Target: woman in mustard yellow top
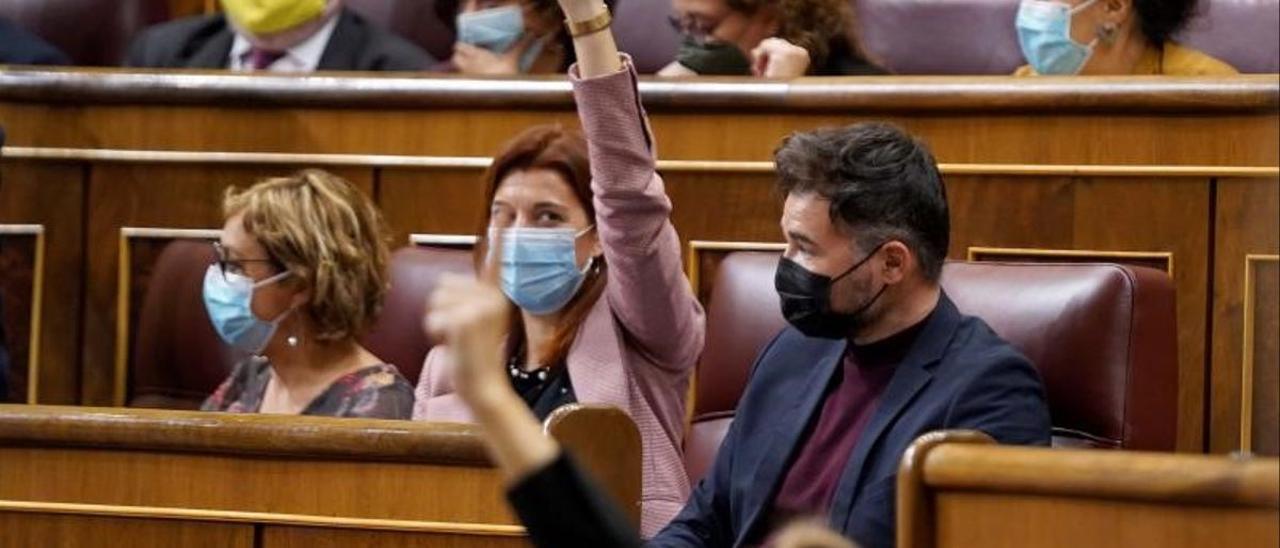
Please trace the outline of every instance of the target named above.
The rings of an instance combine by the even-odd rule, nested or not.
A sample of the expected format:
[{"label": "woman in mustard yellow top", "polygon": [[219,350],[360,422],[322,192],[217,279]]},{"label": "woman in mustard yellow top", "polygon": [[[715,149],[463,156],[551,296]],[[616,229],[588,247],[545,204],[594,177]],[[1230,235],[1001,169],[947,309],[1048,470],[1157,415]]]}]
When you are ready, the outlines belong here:
[{"label": "woman in mustard yellow top", "polygon": [[1215,76],[1237,74],[1233,67],[1206,54],[1173,42],[1170,38],[1183,28],[1195,13],[1197,0],[1021,0],[1016,22],[1020,45],[1029,64],[1019,68],[1014,75],[1146,75]]}]

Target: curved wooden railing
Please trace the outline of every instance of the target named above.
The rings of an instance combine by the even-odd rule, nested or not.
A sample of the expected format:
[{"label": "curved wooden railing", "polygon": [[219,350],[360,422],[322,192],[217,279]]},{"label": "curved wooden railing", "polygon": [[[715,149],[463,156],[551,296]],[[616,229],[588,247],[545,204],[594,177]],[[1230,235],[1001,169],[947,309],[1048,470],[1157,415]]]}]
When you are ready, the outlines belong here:
[{"label": "curved wooden railing", "polygon": [[[680,81],[646,78],[640,83],[643,104],[654,111],[722,109],[732,110],[843,111],[971,111],[1018,110],[1178,112],[1192,110],[1230,112],[1275,110],[1280,104],[1280,86],[1273,75],[1249,75],[1230,78],[1104,77],[1047,78],[914,76],[814,78],[785,81],[724,77]],[[88,104],[221,104],[241,106],[310,106],[385,109],[408,108],[554,108],[573,109],[572,89],[564,77],[480,78],[431,74],[416,76],[338,73],[298,75],[252,75],[202,71],[125,71],[113,69],[16,69],[0,72],[0,101]]]},{"label": "curved wooden railing", "polygon": [[897,486],[897,530],[899,547],[912,548],[955,545],[958,541],[981,546],[1070,545],[1101,547],[1139,545],[1192,546],[1210,541],[1221,546],[1274,546],[1280,537],[1280,459],[1158,453],[1037,448],[995,445],[989,436],[973,431],[940,431],[920,437],[902,457]]}]

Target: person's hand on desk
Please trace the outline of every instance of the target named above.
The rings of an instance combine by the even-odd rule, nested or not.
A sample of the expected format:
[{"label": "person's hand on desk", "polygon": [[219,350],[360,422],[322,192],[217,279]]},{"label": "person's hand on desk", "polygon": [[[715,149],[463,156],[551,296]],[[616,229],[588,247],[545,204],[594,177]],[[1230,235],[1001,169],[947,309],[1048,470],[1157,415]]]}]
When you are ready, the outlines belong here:
[{"label": "person's hand on desk", "polygon": [[753,64],[752,70],[755,75],[767,78],[777,78],[786,79],[803,77],[807,72],[811,63],[809,52],[804,48],[780,38],[769,38],[762,41],[751,53]]}]

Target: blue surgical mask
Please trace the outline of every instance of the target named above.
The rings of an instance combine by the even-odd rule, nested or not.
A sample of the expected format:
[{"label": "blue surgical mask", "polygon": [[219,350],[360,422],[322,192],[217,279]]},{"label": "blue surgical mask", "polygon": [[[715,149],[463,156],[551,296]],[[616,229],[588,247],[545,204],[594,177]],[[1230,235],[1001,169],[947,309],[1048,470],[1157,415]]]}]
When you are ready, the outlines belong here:
[{"label": "blue surgical mask", "polygon": [[1092,5],[1097,0],[1088,0],[1074,7],[1056,1],[1046,0],[1022,0],[1017,15],[1016,24],[1020,47],[1025,57],[1037,74],[1045,75],[1073,75],[1078,74],[1092,54],[1097,43],[1096,38],[1086,46],[1078,43],[1071,38],[1072,15]]},{"label": "blue surgical mask", "polygon": [[274,335],[279,324],[292,310],[287,311],[274,320],[266,321],[257,318],[252,311],[251,305],[254,292],[256,288],[275,283],[288,277],[291,273],[286,271],[256,283],[251,279],[243,275],[229,272],[224,274],[218,265],[214,263],[206,272],[203,284],[203,299],[212,323],[221,338],[233,348],[252,354],[260,354]]},{"label": "blue surgical mask", "polygon": [[576,295],[595,259],[593,258],[581,269],[577,268],[576,239],[592,229],[588,226],[585,230],[576,232],[571,229],[515,228],[496,231],[498,237],[502,238],[501,277],[501,288],[508,298],[524,311],[534,315],[548,315],[559,311]]},{"label": "blue surgical mask", "polygon": [[[517,5],[513,5],[460,14],[457,18],[457,38],[459,42],[477,46],[498,54],[507,52],[524,36],[525,30],[522,8]],[[537,40],[521,56],[519,63],[519,71],[526,74],[545,46],[544,40]]]}]

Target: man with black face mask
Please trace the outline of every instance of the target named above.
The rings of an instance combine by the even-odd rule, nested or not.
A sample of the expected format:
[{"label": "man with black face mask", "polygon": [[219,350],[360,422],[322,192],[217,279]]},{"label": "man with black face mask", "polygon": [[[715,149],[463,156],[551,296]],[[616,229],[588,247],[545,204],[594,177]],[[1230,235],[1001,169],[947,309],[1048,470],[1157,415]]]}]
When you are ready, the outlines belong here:
[{"label": "man with black face mask", "polygon": [[799,133],[787,138],[775,155],[780,189],[786,197],[781,225],[788,246],[777,268],[775,283],[789,327],[762,351],[716,460],[680,515],[652,541],[655,546],[718,546],[767,545],[780,526],[799,517],[819,516],[834,530],[869,548],[894,546],[896,470],[904,450],[918,436],[937,429],[977,429],[1004,443],[1047,445],[1050,439],[1050,420],[1040,377],[1026,358],[996,335],[981,319],[962,315],[938,284],[949,242],[949,216],[944,187],[933,158],[924,145],[896,128],[885,124],[858,124],[845,128]]}]

